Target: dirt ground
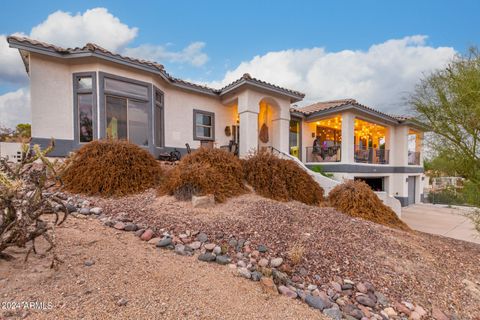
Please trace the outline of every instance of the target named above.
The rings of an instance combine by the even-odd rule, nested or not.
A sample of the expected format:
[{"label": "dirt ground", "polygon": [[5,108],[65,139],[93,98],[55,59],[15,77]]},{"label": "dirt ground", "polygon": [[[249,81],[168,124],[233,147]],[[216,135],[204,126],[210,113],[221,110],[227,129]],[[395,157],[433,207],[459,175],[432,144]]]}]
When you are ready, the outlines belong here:
[{"label": "dirt ground", "polygon": [[[8,262],[0,260],[0,319],[10,319],[24,316],[28,319],[240,319],[324,319],[320,313],[297,300],[293,300],[280,296],[270,296],[262,292],[259,284],[235,276],[228,267],[202,263],[194,257],[180,257],[170,251],[162,250],[139,240],[133,233],[119,231],[103,226],[97,219],[83,220],[71,217],[57,231],[58,255],[64,261],[56,272],[49,268],[51,258],[31,255],[27,262],[23,263],[25,249],[10,249],[6,251],[17,258]],[[5,310],[13,302],[37,302],[37,308],[42,303],[45,310],[25,309]],[[129,300],[124,306],[117,305],[120,299]],[[84,264],[87,260],[95,262],[91,267]]]}]

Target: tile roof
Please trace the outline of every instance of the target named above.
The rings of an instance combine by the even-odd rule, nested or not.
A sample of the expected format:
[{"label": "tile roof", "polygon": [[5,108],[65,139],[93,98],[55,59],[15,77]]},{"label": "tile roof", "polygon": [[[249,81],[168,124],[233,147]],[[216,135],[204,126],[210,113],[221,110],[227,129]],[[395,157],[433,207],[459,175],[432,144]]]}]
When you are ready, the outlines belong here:
[{"label": "tile roof", "polygon": [[244,74],[241,78],[231,83],[220,89],[217,89],[183,80],[172,76],[166,72],[163,65],[156,62],[124,56],[113,52],[93,43],[87,43],[84,47],[64,48],[47,43],[35,40],[30,38],[18,36],[10,36],[6,39],[10,44],[15,43],[45,49],[60,55],[88,53],[93,53],[118,59],[127,62],[147,67],[163,75],[166,80],[173,84],[188,88],[193,89],[220,96],[241,85],[248,84],[256,85],[268,90],[276,91],[294,98],[298,101],[302,100],[305,95],[302,93],[275,85],[252,77],[248,74]]},{"label": "tile roof", "polygon": [[334,100],[322,102],[318,102],[304,107],[295,107],[290,110],[301,113],[308,116],[318,113],[319,115],[323,111],[339,109],[343,107],[347,107],[357,108],[364,111],[373,113],[378,116],[387,120],[399,123],[409,120],[413,119],[413,117],[391,115],[380,111],[362,104],[358,102],[354,99],[337,99],[339,100]]}]

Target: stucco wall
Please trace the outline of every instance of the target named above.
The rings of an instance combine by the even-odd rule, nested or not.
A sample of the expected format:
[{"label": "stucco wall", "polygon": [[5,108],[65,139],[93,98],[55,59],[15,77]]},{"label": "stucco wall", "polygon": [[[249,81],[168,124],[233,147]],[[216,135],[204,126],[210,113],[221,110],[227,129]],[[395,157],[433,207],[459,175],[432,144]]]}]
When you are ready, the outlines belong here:
[{"label": "stucco wall", "polygon": [[[224,106],[218,97],[192,93],[171,86],[158,76],[110,63],[99,63],[91,59],[85,59],[69,64],[32,54],[31,63],[32,136],[39,138],[73,139],[74,134],[73,123],[73,91],[72,74],[91,71],[102,72],[145,82],[152,84],[164,92],[165,142],[165,147],[172,147],[185,148],[185,143],[189,143],[192,148],[198,148],[201,142],[193,140],[193,109],[197,109],[215,113],[215,141],[218,146],[227,144],[231,137],[225,136],[225,126],[235,124],[236,118],[235,106]],[[97,102],[104,98],[97,96]],[[100,133],[101,128],[97,128],[97,132]],[[98,113],[104,112],[98,108]],[[101,85],[97,80],[97,86]]]}]

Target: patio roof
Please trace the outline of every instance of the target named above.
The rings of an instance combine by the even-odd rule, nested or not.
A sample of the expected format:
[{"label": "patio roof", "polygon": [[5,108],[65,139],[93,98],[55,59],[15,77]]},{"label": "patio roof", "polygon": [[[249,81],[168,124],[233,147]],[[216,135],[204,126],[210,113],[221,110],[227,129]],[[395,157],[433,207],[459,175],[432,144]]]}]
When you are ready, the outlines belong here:
[{"label": "patio roof", "polygon": [[217,89],[183,80],[172,76],[167,72],[162,64],[156,62],[124,56],[110,51],[94,43],[87,43],[84,47],[64,48],[25,37],[17,36],[9,36],[7,39],[10,47],[19,49],[27,71],[29,70],[28,60],[25,55],[26,52],[32,52],[64,59],[71,59],[89,57],[93,57],[117,63],[159,75],[166,81],[172,85],[184,89],[215,96],[221,96],[230,92],[242,86],[248,86],[258,88],[288,97],[292,103],[300,101],[304,98],[304,94],[300,92],[281,87],[252,77],[248,74],[244,74],[241,78],[220,89]]}]

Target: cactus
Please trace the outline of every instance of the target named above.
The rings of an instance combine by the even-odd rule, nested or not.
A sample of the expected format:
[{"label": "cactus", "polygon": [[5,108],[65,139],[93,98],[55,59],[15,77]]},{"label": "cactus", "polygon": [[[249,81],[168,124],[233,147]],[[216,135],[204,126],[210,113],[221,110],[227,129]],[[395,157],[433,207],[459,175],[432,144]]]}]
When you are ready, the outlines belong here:
[{"label": "cactus", "polygon": [[[59,260],[55,253],[54,228],[64,222],[68,215],[68,211],[56,192],[45,192],[60,180],[57,173],[56,165],[47,158],[47,154],[54,149],[53,138],[51,145],[43,151],[37,144],[32,148],[26,144],[22,145],[22,157],[20,162],[15,164],[9,163],[7,158],[0,158],[0,258],[8,259],[12,257],[3,251],[12,246],[25,247],[31,242],[31,246],[27,253],[25,260],[32,251],[36,254],[35,239],[41,236],[51,245],[47,251],[53,251],[53,258],[51,266],[55,267]],[[56,219],[45,219],[47,214],[53,214]],[[60,212],[64,212],[61,218]]]}]

